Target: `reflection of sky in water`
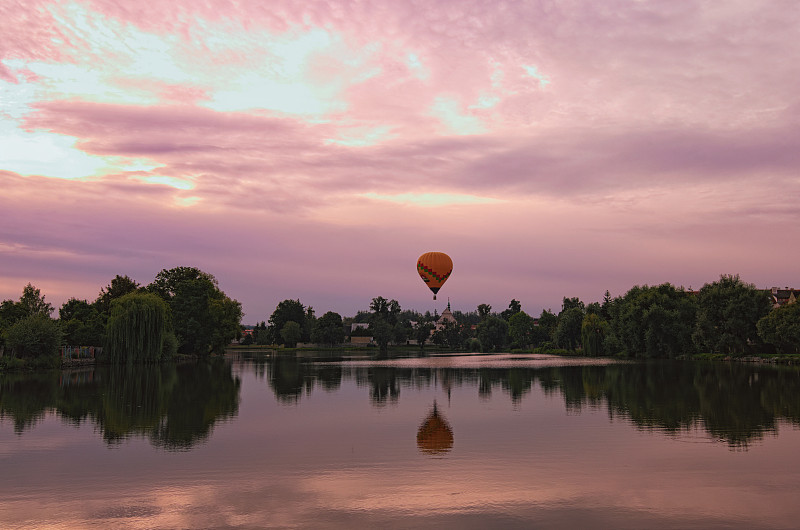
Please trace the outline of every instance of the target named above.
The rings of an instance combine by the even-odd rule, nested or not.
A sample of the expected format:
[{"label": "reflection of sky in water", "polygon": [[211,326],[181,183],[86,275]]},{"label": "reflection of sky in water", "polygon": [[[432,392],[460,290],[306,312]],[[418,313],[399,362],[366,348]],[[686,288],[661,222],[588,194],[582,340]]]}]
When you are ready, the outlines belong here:
[{"label": "reflection of sky in water", "polygon": [[[51,413],[34,427],[16,436],[8,419],[0,421],[0,519],[7,526],[58,525],[78,527],[372,526],[544,527],[708,527],[734,525],[743,527],[794,526],[800,514],[795,498],[800,484],[800,466],[795,457],[800,430],[781,421],[775,434],[741,451],[731,451],[726,444],[713,442],[703,430],[689,429],[673,435],[634,427],[626,418],[610,418],[606,406],[587,406],[567,410],[562,395],[543,392],[538,383],[516,403],[502,390],[481,396],[475,383],[444,386],[439,378],[427,385],[401,384],[397,399],[377,408],[371,401],[369,385],[345,375],[339,388],[326,390],[320,386],[293,402],[278,401],[264,376],[256,376],[251,366],[234,368],[242,381],[238,416],[215,426],[208,439],[185,452],[166,452],[138,436],[108,447],[90,422],[68,427]],[[420,426],[430,415],[433,401],[451,429],[454,441],[451,450],[431,455],[420,451],[416,439]],[[446,361],[463,367],[464,359],[424,359],[425,367]]]}]

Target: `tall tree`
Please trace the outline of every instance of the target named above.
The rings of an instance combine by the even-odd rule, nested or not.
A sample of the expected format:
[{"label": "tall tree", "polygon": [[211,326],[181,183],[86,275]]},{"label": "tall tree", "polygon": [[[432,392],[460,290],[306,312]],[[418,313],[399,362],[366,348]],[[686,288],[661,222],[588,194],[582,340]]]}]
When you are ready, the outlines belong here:
[{"label": "tall tree", "polygon": [[526,348],[533,343],[534,325],[534,319],[522,310],[509,317],[509,333],[512,343],[512,347],[521,348]]},{"label": "tall tree", "polygon": [[161,361],[164,348],[165,336],[168,332],[168,306],[159,296],[152,293],[139,293],[133,292],[112,301],[108,323],[107,342],[106,346],[111,361],[115,363],[156,362]]},{"label": "tall tree", "polygon": [[21,311],[25,316],[42,315],[49,317],[54,309],[52,305],[45,300],[45,296],[41,294],[39,289],[28,283],[25,287],[18,303]]},{"label": "tall tree", "polygon": [[477,307],[477,311],[481,321],[485,320],[485,319],[491,315],[491,305],[487,304],[479,304]]},{"label": "tall tree", "polygon": [[464,335],[463,326],[459,323],[447,320],[441,324],[437,330],[433,334],[431,339],[435,344],[452,349],[460,349],[466,339]]},{"label": "tall tree", "polygon": [[59,308],[59,320],[64,337],[64,341],[67,345],[80,346],[99,346],[103,344],[104,323],[95,305],[88,303],[88,301],[71,298]]},{"label": "tall tree", "polygon": [[668,283],[657,286],[634,286],[627,293],[610,304],[610,332],[606,342],[608,353],[613,354],[621,353],[632,357],[673,357],[690,352],[693,348],[691,337],[695,322],[696,306],[694,298],[681,289],[678,289]]},{"label": "tall tree", "polygon": [[521,306],[520,302],[515,299],[512,299],[507,309],[501,312],[501,318],[507,321],[514,315],[521,311]]},{"label": "tall tree", "polygon": [[534,330],[533,343],[535,345],[540,345],[546,342],[553,341],[558,323],[558,316],[549,310],[543,310],[539,316],[538,323]]},{"label": "tall tree", "polygon": [[477,335],[484,351],[502,351],[508,343],[508,323],[501,318],[494,316],[487,316],[477,327]]},{"label": "tall tree", "polygon": [[559,315],[554,337],[556,343],[559,347],[574,351],[580,345],[581,339],[581,328],[584,317],[583,306],[573,305],[568,306],[565,302],[565,308]]},{"label": "tall tree", "polygon": [[59,348],[61,341],[61,332],[57,323],[41,311],[27,316],[16,322],[8,328],[6,341],[13,355],[20,358],[34,358],[38,359],[57,358]]},{"label": "tall tree", "polygon": [[795,302],[790,304],[774,309],[768,314],[760,319],[757,324],[757,328],[759,335],[765,343],[772,344],[780,354],[793,353],[800,353],[800,302]]},{"label": "tall tree", "polygon": [[388,354],[388,344],[394,339],[395,331],[395,326],[398,322],[398,317],[401,311],[400,304],[394,299],[388,300],[380,296],[372,299],[370,306],[371,313],[369,319],[370,321],[369,328],[375,341],[378,345],[382,355]]},{"label": "tall tree", "polygon": [[126,275],[124,276],[116,275],[107,286],[101,289],[99,294],[94,303],[97,307],[97,310],[107,318],[110,311],[112,301],[132,292],[136,291],[141,287],[138,283]]},{"label": "tall tree", "polygon": [[430,340],[431,334],[434,328],[434,323],[427,321],[420,321],[414,328],[413,335],[416,340],[418,345],[420,346],[420,350],[424,350],[424,346],[427,341]]},{"label": "tall tree", "polygon": [[294,348],[302,338],[303,331],[301,325],[294,321],[288,321],[281,330],[280,334],[285,345],[290,348]]},{"label": "tall tree", "polygon": [[587,313],[582,323],[581,334],[581,342],[584,355],[595,356],[604,354],[604,342],[609,330],[609,324],[597,313]]},{"label": "tall tree", "polygon": [[572,308],[579,308],[583,312],[585,308],[584,303],[577,297],[568,298],[564,296],[562,304],[562,312]]},{"label": "tall tree", "polygon": [[744,283],[738,276],[722,275],[718,281],[703,286],[699,291],[697,320],[693,338],[698,348],[704,351],[740,354],[744,352],[750,343],[756,343],[760,340],[756,326],[758,321],[769,313],[771,306],[768,295],[751,284]]},{"label": "tall tree", "polygon": [[326,344],[332,347],[343,342],[344,338],[344,331],[342,322],[342,318],[337,312],[328,311],[315,321],[311,336],[311,341],[318,344]]},{"label": "tall tree", "polygon": [[283,327],[290,321],[295,322],[302,327],[306,317],[306,309],[299,299],[295,300],[286,299],[280,302],[269,318],[268,324],[268,328],[272,342],[276,344],[284,344],[285,342],[281,334]]},{"label": "tall tree", "polygon": [[235,338],[240,333],[241,305],[238,301],[231,299],[221,291],[213,275],[192,267],[177,267],[169,270],[161,270],[151,284],[147,286],[147,290],[157,294],[166,301],[171,311],[173,329],[178,340],[178,351],[182,353],[190,353],[202,356],[212,353],[221,353],[225,345]]}]

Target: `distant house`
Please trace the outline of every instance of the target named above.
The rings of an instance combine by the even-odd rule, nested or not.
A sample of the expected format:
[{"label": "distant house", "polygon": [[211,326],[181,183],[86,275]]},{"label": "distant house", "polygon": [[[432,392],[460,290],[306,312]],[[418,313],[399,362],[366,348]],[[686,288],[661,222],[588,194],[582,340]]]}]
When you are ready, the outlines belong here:
[{"label": "distant house", "polygon": [[773,304],[773,308],[777,308],[794,303],[800,298],[800,290],[792,288],[786,287],[782,289],[773,286],[770,292]]},{"label": "distant house", "polygon": [[351,332],[356,330],[357,329],[368,329],[369,325],[369,323],[352,323],[351,326]]}]

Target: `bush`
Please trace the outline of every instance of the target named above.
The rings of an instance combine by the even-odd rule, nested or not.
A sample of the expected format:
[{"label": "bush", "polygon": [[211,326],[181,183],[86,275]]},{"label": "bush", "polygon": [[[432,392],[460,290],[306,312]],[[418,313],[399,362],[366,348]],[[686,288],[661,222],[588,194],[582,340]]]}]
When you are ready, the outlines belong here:
[{"label": "bush", "polygon": [[481,343],[479,339],[475,338],[471,338],[466,341],[465,347],[467,352],[473,352],[473,353],[482,351]]},{"label": "bush", "polygon": [[57,357],[62,335],[58,323],[47,316],[42,314],[35,314],[22,319],[11,326],[7,331],[7,346],[12,352],[13,356],[20,358],[34,359],[52,357]]}]

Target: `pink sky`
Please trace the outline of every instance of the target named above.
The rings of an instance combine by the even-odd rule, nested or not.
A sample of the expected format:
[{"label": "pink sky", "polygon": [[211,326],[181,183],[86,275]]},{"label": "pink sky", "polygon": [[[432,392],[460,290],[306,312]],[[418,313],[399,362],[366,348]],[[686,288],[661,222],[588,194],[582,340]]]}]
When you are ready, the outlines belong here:
[{"label": "pink sky", "polygon": [[[225,293],[243,303],[245,324],[267,319],[281,299],[298,298],[321,314],[331,309],[349,317],[377,296],[397,299],[403,308],[441,311],[450,296],[453,308],[469,312],[484,302],[501,311],[515,297],[528,313],[559,309],[563,295],[598,302],[607,288],[616,297],[634,285],[666,283],[696,288],[731,273],[761,287],[798,285],[800,255],[800,9],[795,1],[449,1],[418,3],[402,1],[171,1],[167,2],[0,0],[0,299],[17,299],[30,281],[57,307],[70,297],[94,299],[117,273],[147,284],[162,267],[195,266],[215,275]],[[455,270],[436,303],[415,272],[416,257],[434,249],[452,256]]]}]

